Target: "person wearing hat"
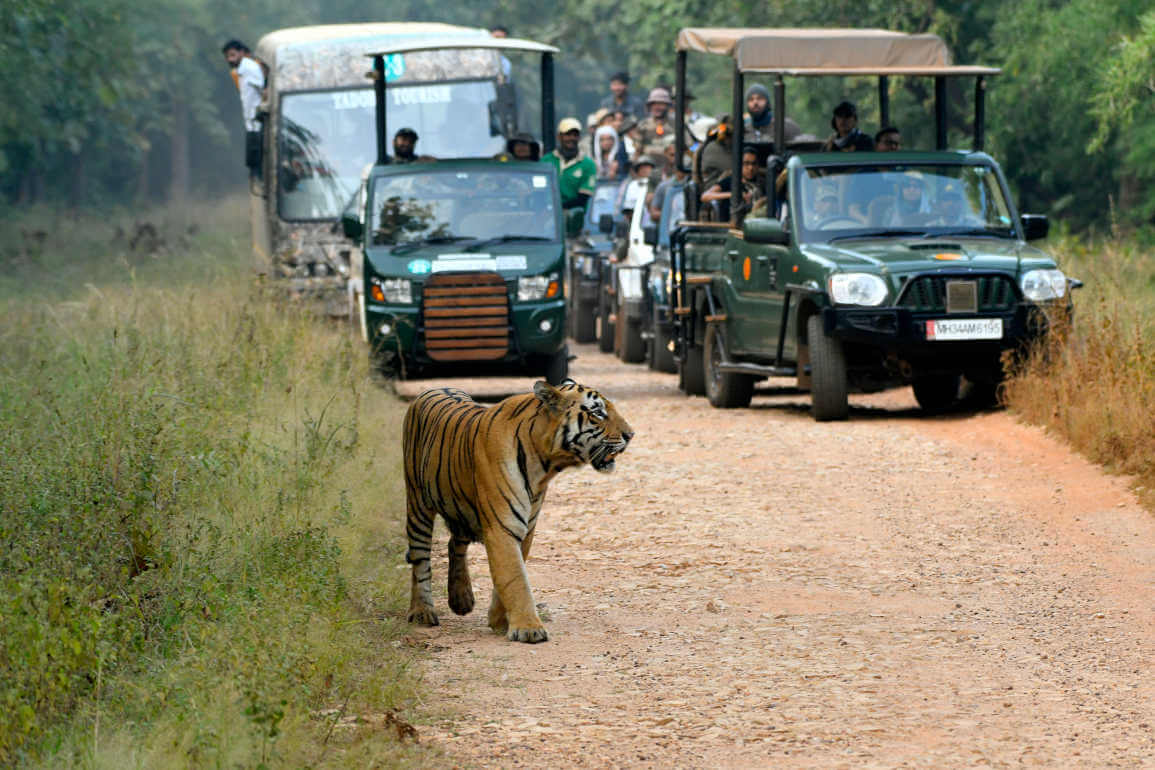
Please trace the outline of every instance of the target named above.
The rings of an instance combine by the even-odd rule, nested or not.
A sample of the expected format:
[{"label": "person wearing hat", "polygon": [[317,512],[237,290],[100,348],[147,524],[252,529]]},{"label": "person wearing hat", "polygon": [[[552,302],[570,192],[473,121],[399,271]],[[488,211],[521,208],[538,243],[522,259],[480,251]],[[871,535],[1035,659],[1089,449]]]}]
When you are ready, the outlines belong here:
[{"label": "person wearing hat", "polygon": [[658,162],[648,155],[642,155],[633,161],[630,175],[621,186],[618,197],[619,207],[622,211],[632,211],[638,203],[638,199],[646,197],[649,191],[649,183]]},{"label": "person wearing hat", "polygon": [[673,143],[674,131],[674,122],[671,108],[673,101],[668,90],[661,87],[651,89],[646,101],[648,116],[638,125],[640,154],[660,154],[666,144]]},{"label": "person wearing hat", "polygon": [[[770,93],[764,85],[755,83],[748,88],[746,94],[746,106],[747,112],[744,122],[744,141],[760,143],[774,141],[774,123],[772,111],[770,107]],[[790,143],[801,134],[801,127],[787,116],[784,120],[786,142]]]},{"label": "person wearing hat", "polygon": [[561,198],[563,208],[584,208],[594,192],[597,173],[597,168],[594,160],[580,151],[581,124],[576,118],[566,117],[559,122],[557,148],[546,155],[542,162],[551,163],[557,171]]},{"label": "person wearing hat", "polygon": [[507,140],[505,150],[497,155],[495,159],[503,162],[516,161],[528,161],[535,162],[540,160],[540,145],[529,133],[518,133]]},{"label": "person wearing hat", "polygon": [[646,111],[645,106],[638,96],[629,92],[630,77],[628,73],[623,71],[612,74],[609,83],[611,93],[602,101],[600,106],[610,112],[617,111],[622,111],[637,119],[645,117]]},{"label": "person wearing hat", "polygon": [[870,136],[860,131],[857,127],[857,114],[856,107],[848,101],[843,101],[835,107],[831,121],[831,126],[834,131],[823,146],[822,151],[827,152],[874,151],[874,144]]}]

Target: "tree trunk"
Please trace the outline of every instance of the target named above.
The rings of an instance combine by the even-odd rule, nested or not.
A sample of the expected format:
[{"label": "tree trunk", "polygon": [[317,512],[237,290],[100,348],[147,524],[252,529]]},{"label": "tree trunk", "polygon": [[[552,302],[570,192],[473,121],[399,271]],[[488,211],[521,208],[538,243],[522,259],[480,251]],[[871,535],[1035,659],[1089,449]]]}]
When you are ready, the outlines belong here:
[{"label": "tree trunk", "polygon": [[189,191],[189,106],[183,95],[178,93],[173,95],[173,119],[170,150],[170,177],[169,200],[175,203],[185,202]]}]

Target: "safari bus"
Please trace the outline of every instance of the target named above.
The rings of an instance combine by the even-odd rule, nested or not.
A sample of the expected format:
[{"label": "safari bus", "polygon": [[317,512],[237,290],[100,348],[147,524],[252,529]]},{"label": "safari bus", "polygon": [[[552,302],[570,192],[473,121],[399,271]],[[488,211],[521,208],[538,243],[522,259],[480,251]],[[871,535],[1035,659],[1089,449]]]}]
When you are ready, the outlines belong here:
[{"label": "safari bus", "polygon": [[[266,95],[261,107],[263,132],[260,157],[250,179],[250,211],[255,269],[317,311],[340,317],[351,310],[346,284],[353,274],[349,244],[340,231],[337,221],[358,190],[363,170],[375,160],[375,101],[366,53],[398,42],[435,37],[442,40],[490,40],[487,30],[436,23],[363,23],[288,28],[269,33],[259,40],[255,54],[268,68]],[[390,84],[389,120],[393,126],[413,128],[419,137],[419,152],[431,155],[493,156],[505,147],[505,135],[516,128],[516,99],[500,55],[494,50],[453,48],[393,55],[384,60],[385,75]]]},{"label": "safari bus", "polygon": [[[391,157],[389,140],[398,125],[392,111],[398,87],[389,75],[389,62],[426,55],[473,57],[528,55],[540,59],[540,129],[545,151],[552,150],[554,135],[553,46],[511,38],[475,40],[446,37],[395,43],[372,51],[377,157],[363,176],[357,201],[342,217],[343,232],[354,241],[352,292],[372,371],[387,379],[463,374],[476,375],[532,374],[560,384],[568,372],[565,224],[553,165],[481,148],[464,140],[438,154],[428,147],[419,148],[419,158],[401,164]],[[464,136],[478,129],[464,115],[454,121]],[[484,135],[490,123],[484,115],[476,115]]]}]

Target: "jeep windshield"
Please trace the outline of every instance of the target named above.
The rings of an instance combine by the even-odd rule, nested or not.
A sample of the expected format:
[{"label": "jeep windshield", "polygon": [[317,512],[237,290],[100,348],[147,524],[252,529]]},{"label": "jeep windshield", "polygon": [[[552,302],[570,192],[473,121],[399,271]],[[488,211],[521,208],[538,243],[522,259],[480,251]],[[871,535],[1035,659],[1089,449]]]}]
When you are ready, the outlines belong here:
[{"label": "jeep windshield", "polygon": [[795,177],[800,183],[793,200],[800,210],[799,229],[803,243],[824,243],[854,238],[967,236],[1011,238],[1016,236],[1010,209],[994,169],[986,165],[907,164],[872,163],[868,165],[803,168]]},{"label": "jeep windshield", "polygon": [[[286,94],[282,97],[278,130],[278,212],[286,220],[335,219],[358,187],[363,169],[376,158],[374,96],[370,88]],[[484,80],[422,85],[391,86],[388,92],[388,126],[412,128],[418,133],[417,154],[438,157],[491,157],[504,148],[505,139],[491,127],[491,107],[497,97],[494,81]]]},{"label": "jeep windshield", "polygon": [[426,166],[418,173],[395,174],[375,179],[372,187],[371,220],[372,244],[400,247],[411,243],[405,250],[428,243],[461,243],[465,248],[476,242],[511,243],[518,241],[553,241],[557,239],[555,197],[549,175],[528,163],[523,170],[516,168],[519,164],[508,164],[499,169],[475,168],[439,171]]}]

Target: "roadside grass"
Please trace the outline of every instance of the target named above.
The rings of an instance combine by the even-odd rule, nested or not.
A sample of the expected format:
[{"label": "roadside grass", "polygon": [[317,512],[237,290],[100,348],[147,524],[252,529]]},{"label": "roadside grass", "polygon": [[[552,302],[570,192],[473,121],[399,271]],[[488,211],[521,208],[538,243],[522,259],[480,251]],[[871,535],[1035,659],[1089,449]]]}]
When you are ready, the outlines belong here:
[{"label": "roadside grass", "polygon": [[[134,251],[116,229],[138,220],[124,214],[64,220],[49,231],[55,215],[44,210],[0,231],[0,426],[0,689],[0,764],[104,768],[234,766],[395,766],[427,762],[427,750],[381,725],[385,714],[395,710],[402,721],[415,703],[414,657],[402,643],[408,572],[404,567],[399,442],[403,404],[371,384],[360,344],[341,326],[303,317],[248,280],[247,207],[232,201],[151,218],[163,247]],[[32,255],[19,227],[46,233]]]},{"label": "roadside grass", "polygon": [[1066,272],[1085,281],[1085,287],[1076,292],[1074,314],[1069,324],[1060,324],[1060,332],[1034,351],[1024,366],[1006,385],[1008,407],[1030,422],[1039,424],[1065,438],[1076,450],[1110,470],[1134,476],[1134,488],[1146,508],[1155,511],[1155,285],[1155,249],[1150,232],[1128,237],[1062,237],[1051,246]]}]

